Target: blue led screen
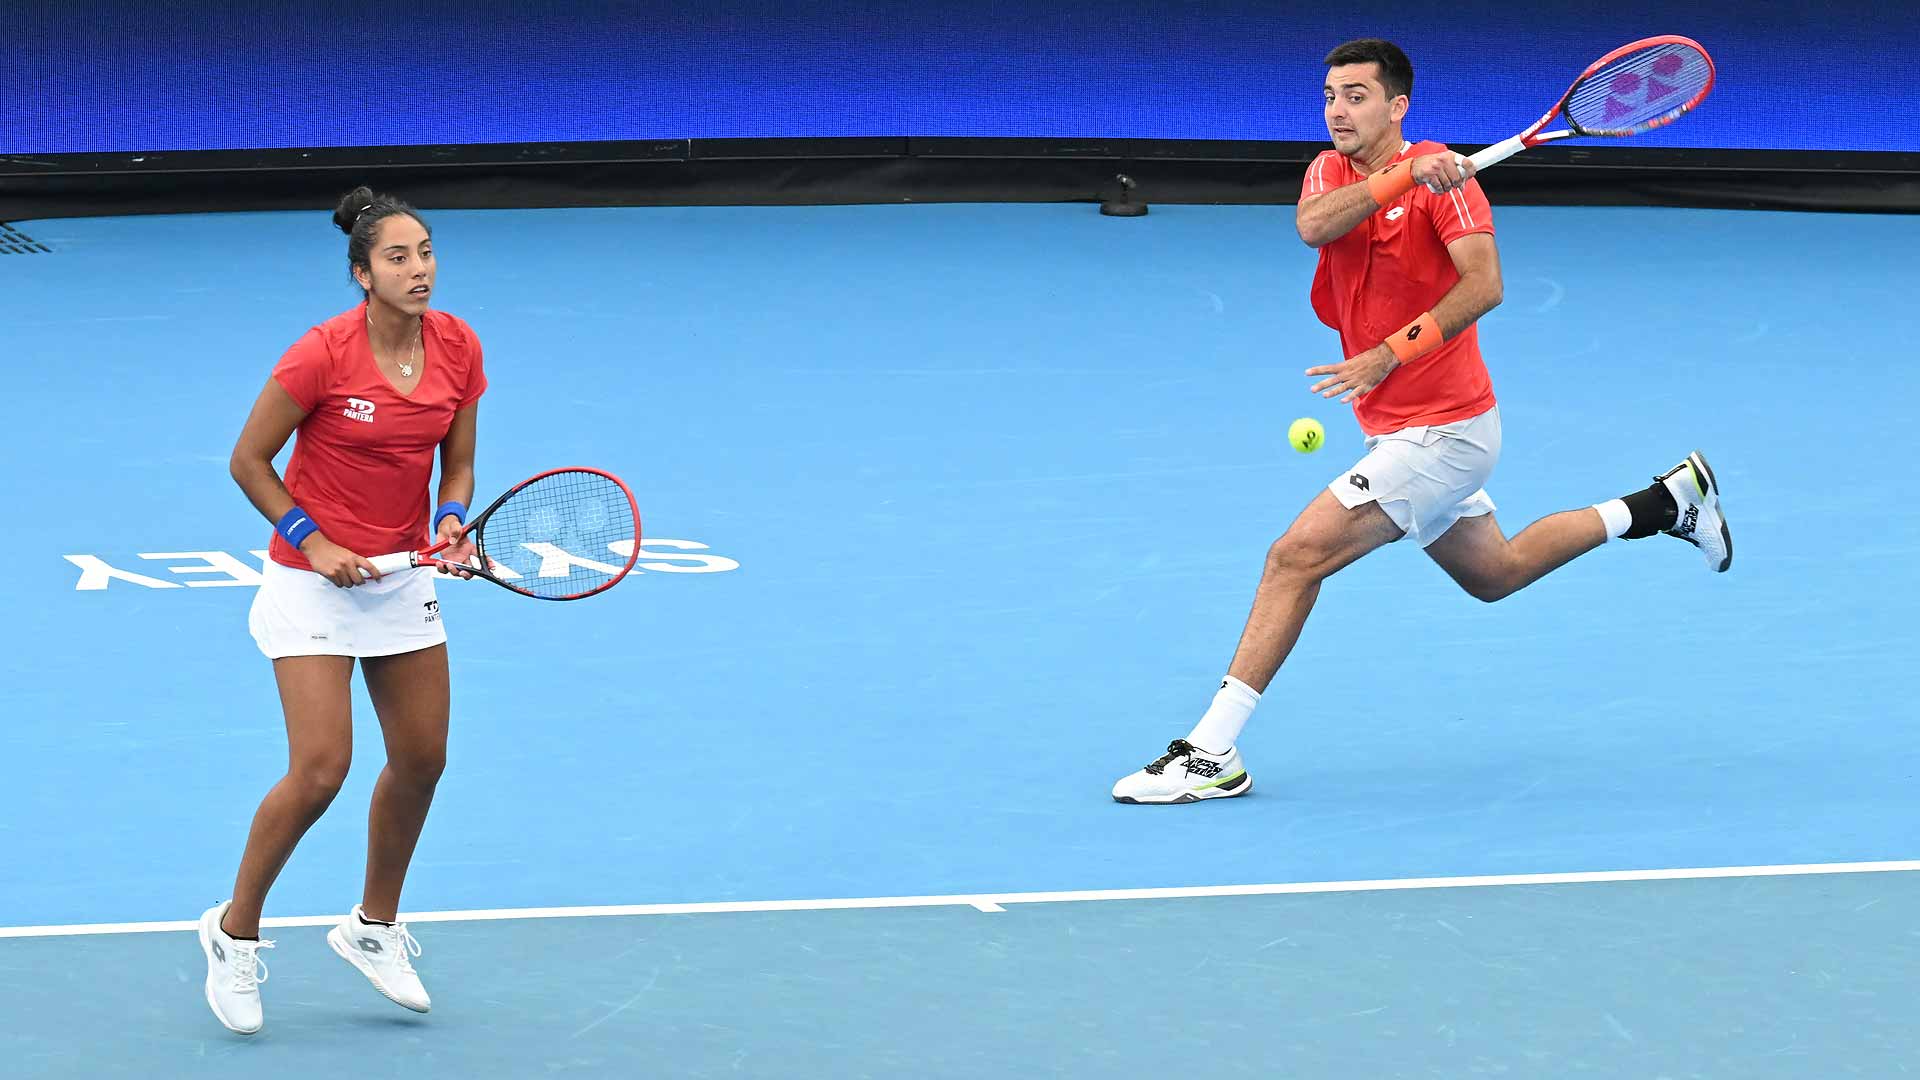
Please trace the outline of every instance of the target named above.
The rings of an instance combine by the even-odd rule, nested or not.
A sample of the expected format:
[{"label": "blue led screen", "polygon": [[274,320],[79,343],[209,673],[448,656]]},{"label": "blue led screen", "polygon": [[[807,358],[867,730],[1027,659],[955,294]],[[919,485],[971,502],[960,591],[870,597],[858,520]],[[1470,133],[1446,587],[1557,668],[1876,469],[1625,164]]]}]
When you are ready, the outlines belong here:
[{"label": "blue led screen", "polygon": [[1491,142],[1520,130],[1555,100],[1576,72],[1611,47],[1651,33],[1684,33],[1705,43],[1719,64],[1720,84],[1701,110],[1636,145],[1776,149],[1920,150],[1913,74],[1920,56],[1920,3],[1844,5],[1720,0],[1528,5],[1465,0],[1444,4],[1315,6],[1247,0],[1174,2],[998,0],[863,0],[558,3],[336,2],[173,5],[125,0],[10,3],[0,53],[0,154],[750,137],[941,136],[1325,141],[1320,113],[1321,57],[1340,40],[1376,34],[1399,42],[1413,57],[1417,77],[1407,134],[1465,144]]}]

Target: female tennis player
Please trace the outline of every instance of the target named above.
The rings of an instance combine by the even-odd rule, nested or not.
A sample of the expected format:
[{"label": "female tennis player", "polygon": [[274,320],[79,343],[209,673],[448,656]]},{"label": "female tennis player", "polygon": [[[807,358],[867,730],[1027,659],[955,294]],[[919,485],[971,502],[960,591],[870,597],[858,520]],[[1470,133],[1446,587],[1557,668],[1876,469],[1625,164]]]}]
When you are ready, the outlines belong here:
[{"label": "female tennis player", "polygon": [[[266,980],[258,929],[266,894],[301,837],[329,806],[347,775],[351,756],[351,676],[357,658],[382,728],[388,758],[371,797],[364,896],[328,935],[329,945],[395,1003],[425,1013],[431,1001],[410,961],[420,948],[396,915],[404,879],[443,767],[449,720],[449,664],[432,569],[380,574],[367,557],[457,535],[472,495],[477,403],[487,385],[478,338],[462,319],[429,309],[437,270],[429,227],[409,205],[361,186],[343,198],[332,220],[348,237],[348,263],[365,302],[309,330],[280,358],[246,421],[231,458],[231,474],[254,506],[276,526],[261,587],[249,615],[250,631],[274,668],[289,741],[289,770],[264,797],[253,821],[231,898],[202,914],[198,932],[208,963],[205,995],[218,1020],[234,1032],[255,1033],[264,1022],[258,984]],[[283,483],[271,462],[296,430],[297,439]],[[427,499],[436,446],[441,466],[437,500]],[[447,550],[448,562],[471,558],[472,545],[463,540]]]}]

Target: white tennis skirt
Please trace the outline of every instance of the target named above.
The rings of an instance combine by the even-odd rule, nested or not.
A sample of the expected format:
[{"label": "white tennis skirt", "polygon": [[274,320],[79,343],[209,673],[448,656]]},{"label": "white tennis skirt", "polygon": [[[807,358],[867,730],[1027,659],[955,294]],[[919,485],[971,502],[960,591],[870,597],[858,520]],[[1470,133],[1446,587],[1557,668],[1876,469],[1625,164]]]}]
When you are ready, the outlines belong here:
[{"label": "white tennis skirt", "polygon": [[431,568],[419,568],[388,575],[350,589],[340,588],[315,572],[286,567],[268,559],[249,616],[249,629],[262,652],[270,659],[311,655],[374,657],[417,651],[447,642]]}]

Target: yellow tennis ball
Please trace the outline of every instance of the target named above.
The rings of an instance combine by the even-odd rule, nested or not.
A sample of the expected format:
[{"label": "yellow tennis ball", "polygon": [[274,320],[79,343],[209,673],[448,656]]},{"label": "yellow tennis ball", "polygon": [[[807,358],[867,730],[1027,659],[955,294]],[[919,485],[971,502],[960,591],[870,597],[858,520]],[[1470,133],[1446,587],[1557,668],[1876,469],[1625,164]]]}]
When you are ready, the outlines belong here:
[{"label": "yellow tennis ball", "polygon": [[1293,421],[1288,430],[1288,440],[1296,450],[1303,453],[1310,453],[1319,449],[1325,441],[1325,429],[1317,419],[1303,417]]}]

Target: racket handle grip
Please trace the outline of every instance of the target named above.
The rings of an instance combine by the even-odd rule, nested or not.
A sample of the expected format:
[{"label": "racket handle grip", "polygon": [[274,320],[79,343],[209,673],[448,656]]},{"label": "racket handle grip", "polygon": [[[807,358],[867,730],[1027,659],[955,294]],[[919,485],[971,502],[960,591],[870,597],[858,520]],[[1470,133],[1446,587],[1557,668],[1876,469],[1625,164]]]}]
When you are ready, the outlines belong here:
[{"label": "racket handle grip", "polygon": [[1470,160],[1476,173],[1490,166],[1505,160],[1526,147],[1521,136],[1515,136],[1489,146],[1467,158],[1462,159],[1456,154],[1457,162],[1463,165]]},{"label": "racket handle grip", "polygon": [[384,575],[412,569],[415,565],[412,552],[402,552],[371,557],[368,561]]}]

